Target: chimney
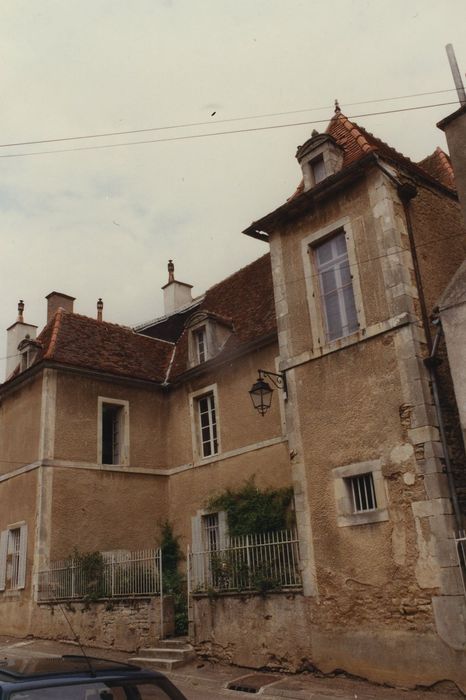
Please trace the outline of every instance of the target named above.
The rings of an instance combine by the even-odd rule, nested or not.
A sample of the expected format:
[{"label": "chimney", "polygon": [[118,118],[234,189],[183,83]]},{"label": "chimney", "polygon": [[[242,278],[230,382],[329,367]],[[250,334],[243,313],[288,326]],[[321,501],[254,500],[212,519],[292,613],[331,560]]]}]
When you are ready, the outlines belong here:
[{"label": "chimney", "polygon": [[164,312],[166,316],[185,306],[192,302],[192,297],[191,293],[192,285],[191,285],[175,280],[174,271],[174,265],[172,260],[169,260],[168,265],[168,283],[162,287],[164,294]]},{"label": "chimney", "polygon": [[30,324],[24,323],[24,301],[20,300],[18,304],[18,314],[17,319],[14,324],[7,328],[7,347],[6,376],[7,380],[18,364],[20,360],[18,349],[19,344],[26,339],[36,339],[37,326]]},{"label": "chimney", "polygon": [[103,319],[103,306],[104,306],[103,302],[101,298],[99,298],[97,302],[97,320],[101,322]]},{"label": "chimney", "polygon": [[68,312],[73,313],[73,306],[75,298],[65,294],[53,291],[46,296],[47,302],[47,323],[52,319],[54,315],[58,308],[62,308]]}]

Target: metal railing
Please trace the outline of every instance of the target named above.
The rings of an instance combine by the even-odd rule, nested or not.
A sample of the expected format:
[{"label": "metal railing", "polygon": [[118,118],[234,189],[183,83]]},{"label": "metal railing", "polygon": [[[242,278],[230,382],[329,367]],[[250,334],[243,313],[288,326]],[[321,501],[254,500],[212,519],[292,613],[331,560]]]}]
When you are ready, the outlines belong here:
[{"label": "metal railing", "polygon": [[38,602],[52,602],[64,600],[97,600],[103,598],[109,598],[162,595],[162,560],[160,548],[130,552],[124,551],[102,552],[95,557],[91,567],[85,564],[82,557],[52,562],[47,570],[39,571],[38,584]]},{"label": "metal railing", "polygon": [[254,590],[262,592],[286,588],[300,588],[302,584],[300,573],[299,544],[296,532],[287,530],[260,534],[254,534],[238,537],[231,537],[224,548],[188,553],[190,567],[189,583],[192,594],[213,591],[231,591]]},{"label": "metal railing", "polygon": [[456,550],[458,561],[459,566],[462,577],[463,589],[465,597],[466,595],[466,531],[460,531],[455,539]]}]

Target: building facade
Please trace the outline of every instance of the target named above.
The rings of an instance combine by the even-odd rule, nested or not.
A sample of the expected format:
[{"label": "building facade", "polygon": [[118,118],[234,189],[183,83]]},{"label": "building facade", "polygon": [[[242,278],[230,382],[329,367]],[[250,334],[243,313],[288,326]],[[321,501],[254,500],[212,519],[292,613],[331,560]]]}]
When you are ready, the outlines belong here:
[{"label": "building facade", "polygon": [[[412,685],[450,679],[466,689],[466,604],[456,541],[466,513],[464,447],[449,382],[448,363],[437,369],[430,313],[466,255],[466,238],[448,157],[439,150],[417,165],[349,120],[338,109],[324,134],[315,133],[297,152],[303,180],[288,202],[247,228],[245,233],[269,244],[268,254],[192,300],[190,285],[176,281],[171,261],[165,294],[166,315],[132,330],[79,316],[72,311],[70,297],[49,294],[50,322],[37,338],[21,316],[9,333],[22,358],[1,390],[2,474],[0,478],[1,522],[5,582],[0,600],[4,630],[25,633],[34,617],[34,575],[51,560],[66,557],[73,548],[109,550],[151,546],[160,523],[169,520],[184,543],[201,550],[213,527],[218,541],[227,536],[225,517],[206,508],[210,496],[253,478],[260,488],[293,486],[303,590],[260,596],[237,594],[193,597],[194,640],[202,651],[234,662],[259,667],[341,669],[376,681]],[[278,390],[265,417],[254,412],[248,394],[259,367],[286,377],[286,393]],[[442,389],[448,412],[432,392],[434,380]],[[18,617],[19,605],[30,615]]]}]

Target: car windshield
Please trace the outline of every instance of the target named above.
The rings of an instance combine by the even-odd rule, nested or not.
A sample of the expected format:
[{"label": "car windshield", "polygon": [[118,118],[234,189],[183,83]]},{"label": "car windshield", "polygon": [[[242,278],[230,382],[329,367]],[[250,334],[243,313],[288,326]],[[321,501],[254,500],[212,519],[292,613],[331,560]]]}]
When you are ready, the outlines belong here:
[{"label": "car windshield", "polygon": [[173,696],[162,688],[163,680],[150,682],[139,683],[123,682],[96,682],[45,687],[22,691],[14,692],[9,696],[11,700],[169,700]]}]

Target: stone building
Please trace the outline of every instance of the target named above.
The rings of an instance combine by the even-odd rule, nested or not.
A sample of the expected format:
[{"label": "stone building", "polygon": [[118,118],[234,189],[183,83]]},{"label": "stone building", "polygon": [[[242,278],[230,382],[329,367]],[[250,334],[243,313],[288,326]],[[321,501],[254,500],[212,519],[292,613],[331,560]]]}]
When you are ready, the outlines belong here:
[{"label": "stone building", "polygon": [[[176,281],[172,264],[164,291],[166,314],[133,330],[74,314],[72,297],[49,294],[50,322],[36,339],[34,326],[24,324],[23,309],[8,334],[22,357],[0,389],[0,529],[4,533],[0,561],[0,618],[5,632],[36,632],[35,575],[51,560],[67,556],[73,547],[108,550],[152,546],[159,521],[169,520],[186,545],[201,546],[206,527],[214,527],[220,540],[226,529],[225,514],[206,511],[209,495],[254,476],[260,488],[292,485],[300,549],[302,590],[269,593],[266,597],[241,593],[193,597],[193,639],[204,653],[253,667],[341,669],[378,681],[411,685],[451,679],[466,689],[466,604],[455,538],[464,524],[465,504],[458,496],[465,488],[464,450],[454,405],[446,420],[448,430],[440,434],[438,407],[431,392],[434,336],[429,315],[466,255],[466,238],[448,157],[439,150],[417,165],[345,117],[338,108],[324,135],[315,133],[296,151],[303,179],[294,195],[276,210],[250,225],[244,232],[269,244],[271,252],[192,300],[190,285]],[[286,377],[286,392],[276,391],[265,418],[253,411],[248,393],[259,367]],[[8,589],[3,562],[16,539],[21,583]],[[437,380],[448,388],[447,362]]]}]

